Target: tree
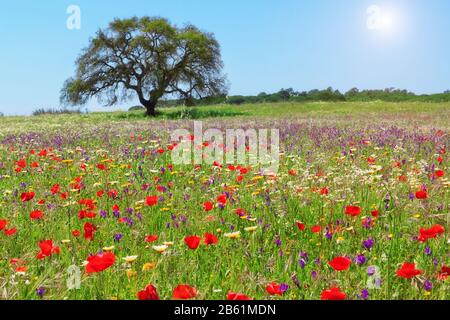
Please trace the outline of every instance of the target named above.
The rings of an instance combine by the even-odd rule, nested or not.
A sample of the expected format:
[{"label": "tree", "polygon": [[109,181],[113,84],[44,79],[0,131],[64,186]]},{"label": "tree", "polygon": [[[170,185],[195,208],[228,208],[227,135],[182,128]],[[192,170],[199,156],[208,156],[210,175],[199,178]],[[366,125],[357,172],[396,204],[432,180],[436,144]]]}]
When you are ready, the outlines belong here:
[{"label": "tree", "polygon": [[219,44],[213,34],[204,32],[192,25],[179,28],[171,24],[166,19],[146,17],[140,18],[135,17],[128,19],[115,19],[106,30],[99,30],[88,46],[76,61],[76,75],[66,81],[61,92],[61,102],[73,105],[85,104],[90,98],[96,97],[100,102],[110,106],[118,102],[136,97],[145,108],[147,116],[155,116],[157,103],[163,97],[168,96],[181,98],[189,105],[196,99],[226,93],[226,79],[221,73],[223,67]]}]

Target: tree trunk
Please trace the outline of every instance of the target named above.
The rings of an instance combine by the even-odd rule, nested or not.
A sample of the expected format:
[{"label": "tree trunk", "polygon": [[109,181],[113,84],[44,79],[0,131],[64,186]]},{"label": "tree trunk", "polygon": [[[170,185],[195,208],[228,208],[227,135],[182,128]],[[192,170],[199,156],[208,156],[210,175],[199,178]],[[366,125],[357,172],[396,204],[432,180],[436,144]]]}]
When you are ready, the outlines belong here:
[{"label": "tree trunk", "polygon": [[144,105],[146,109],[146,116],[153,117],[157,116],[156,115],[156,102],[150,101],[144,104]]}]

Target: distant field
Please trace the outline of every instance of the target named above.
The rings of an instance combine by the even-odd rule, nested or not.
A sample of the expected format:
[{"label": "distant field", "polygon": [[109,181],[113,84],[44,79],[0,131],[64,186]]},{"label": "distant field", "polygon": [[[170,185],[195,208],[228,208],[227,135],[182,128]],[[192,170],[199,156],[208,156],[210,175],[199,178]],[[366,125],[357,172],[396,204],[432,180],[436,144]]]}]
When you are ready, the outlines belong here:
[{"label": "distant field", "polygon": [[142,111],[124,112],[97,112],[84,115],[70,115],[23,117],[6,117],[0,118],[0,132],[17,125],[22,127],[16,129],[27,130],[37,128],[41,125],[46,126],[60,125],[80,122],[84,123],[89,122],[97,123],[105,121],[141,120],[150,121],[186,119],[199,119],[252,117],[271,118],[289,118],[323,120],[327,120],[339,122],[358,121],[368,121],[372,119],[394,121],[399,124],[435,126],[445,128],[450,128],[450,103],[418,103],[356,102],[345,102],[339,103],[317,102],[315,103],[285,103],[263,104],[227,105],[204,106],[192,108],[194,112],[186,113],[187,108],[181,107],[160,109],[160,115],[157,119],[145,118]]}]

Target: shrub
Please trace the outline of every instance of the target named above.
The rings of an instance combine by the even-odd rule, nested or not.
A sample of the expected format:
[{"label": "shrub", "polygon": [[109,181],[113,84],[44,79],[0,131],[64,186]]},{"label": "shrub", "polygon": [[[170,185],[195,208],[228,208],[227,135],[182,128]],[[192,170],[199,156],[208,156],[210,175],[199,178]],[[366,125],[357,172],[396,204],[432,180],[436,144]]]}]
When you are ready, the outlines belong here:
[{"label": "shrub", "polygon": [[142,106],[135,106],[131,107],[127,110],[130,111],[139,111],[144,110],[146,109]]},{"label": "shrub", "polygon": [[35,110],[32,113],[33,116],[52,115],[72,114],[81,114],[84,112],[80,109],[76,109],[70,110],[65,108],[61,109],[47,108],[48,109],[43,108],[39,108]]}]

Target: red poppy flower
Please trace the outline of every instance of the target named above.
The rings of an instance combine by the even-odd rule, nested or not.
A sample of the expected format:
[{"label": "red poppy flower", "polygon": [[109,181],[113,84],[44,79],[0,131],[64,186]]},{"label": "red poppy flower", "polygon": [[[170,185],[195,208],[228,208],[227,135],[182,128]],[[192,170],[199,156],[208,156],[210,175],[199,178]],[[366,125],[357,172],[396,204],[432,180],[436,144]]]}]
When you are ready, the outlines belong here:
[{"label": "red poppy flower", "polygon": [[16,165],[21,168],[22,168],[22,169],[26,167],[27,163],[26,165],[26,160],[24,159],[22,159],[18,161],[17,160]]},{"label": "red poppy flower", "polygon": [[280,285],[275,282],[272,282],[266,286],[266,291],[271,295],[277,295],[282,296],[283,293],[281,291]]},{"label": "red poppy flower", "polygon": [[118,196],[118,191],[114,189],[110,190],[107,193],[107,195],[111,198],[116,199]]},{"label": "red poppy flower", "polygon": [[445,232],[445,228],[441,225],[437,224],[428,229],[420,228],[420,234],[418,239],[420,242],[424,242],[428,239],[432,238],[436,238],[437,236],[442,234]]},{"label": "red poppy flower", "polygon": [[76,237],[80,236],[81,232],[78,230],[73,230],[72,233],[73,236]]},{"label": "red poppy flower", "polygon": [[201,239],[200,237],[196,236],[189,236],[184,239],[184,241],[189,248],[193,250],[197,249],[199,246]]},{"label": "red poppy flower", "polygon": [[249,168],[240,168],[239,170],[242,175],[244,175],[248,173],[249,172]]},{"label": "red poppy flower", "polygon": [[146,205],[149,206],[153,206],[157,204],[158,202],[158,197],[156,196],[148,196],[146,199]]},{"label": "red poppy flower", "polygon": [[50,256],[53,254],[59,254],[60,252],[60,248],[54,245],[52,240],[45,240],[39,242],[40,251],[37,255],[37,259],[41,259],[40,260]]},{"label": "red poppy flower", "polygon": [[426,191],[420,190],[422,191],[417,191],[415,194],[415,196],[417,199],[424,200],[428,198],[428,195]]},{"label": "red poppy flower", "polygon": [[210,233],[205,233],[204,238],[205,236],[204,243],[207,245],[213,245],[218,243],[218,238],[214,235]]},{"label": "red poppy flower", "polygon": [[6,221],[8,220],[0,220],[0,231],[2,231],[6,226],[8,222]]},{"label": "red poppy flower", "polygon": [[450,267],[449,267],[445,265],[443,266],[442,266],[441,270],[437,277],[440,280],[445,281],[450,275]]},{"label": "red poppy flower", "polygon": [[33,192],[25,192],[23,193],[22,193],[20,197],[22,202],[27,202],[33,199],[35,195],[35,193]]},{"label": "red poppy flower", "polygon": [[97,229],[97,227],[91,223],[87,222],[84,225],[84,237],[86,240],[90,240],[90,241],[94,240],[94,233]]},{"label": "red poppy flower", "polygon": [[217,202],[223,205],[225,205],[227,202],[227,196],[224,194],[222,194],[217,197]]},{"label": "red poppy flower", "polygon": [[97,167],[98,169],[103,171],[106,170],[106,166],[105,165],[100,163],[101,164],[97,164]]},{"label": "red poppy flower", "polygon": [[26,266],[20,266],[16,268],[15,267],[15,272],[18,273],[26,273],[28,269],[28,267]]},{"label": "red poppy flower", "polygon": [[340,290],[341,289],[337,287],[333,287],[333,288],[325,290],[321,293],[321,300],[345,300],[346,298],[346,294]]},{"label": "red poppy flower", "polygon": [[41,219],[43,216],[43,212],[38,210],[31,212],[30,217],[31,219],[36,220]]},{"label": "red poppy flower", "polygon": [[402,266],[397,272],[397,276],[402,278],[409,279],[421,274],[422,274],[422,270],[417,270],[414,263],[409,263],[405,262]]},{"label": "red poppy flower", "polygon": [[353,217],[359,216],[361,214],[362,210],[359,206],[347,206],[345,209],[345,214],[349,215]]},{"label": "red poppy flower", "polygon": [[59,184],[56,184],[52,186],[51,191],[52,195],[54,195],[58,193],[60,189],[60,188]]},{"label": "red poppy flower", "polygon": [[17,229],[16,228],[12,228],[10,229],[6,229],[4,230],[4,234],[7,236],[11,236],[15,234],[17,231]]},{"label": "red poppy flower", "polygon": [[213,204],[210,202],[207,202],[203,203],[203,205],[204,211],[208,212],[212,210],[213,208]]},{"label": "red poppy flower", "polygon": [[146,286],[144,290],[138,292],[137,295],[138,299],[141,300],[160,300],[159,296],[155,287],[151,284],[150,284]]},{"label": "red poppy flower", "polygon": [[435,172],[436,176],[440,178],[444,176],[444,171],[442,170],[438,170]]},{"label": "red poppy flower", "polygon": [[379,216],[379,211],[377,210],[373,210],[375,211],[371,211],[371,212],[372,217],[376,217],[375,218]]},{"label": "red poppy flower", "polygon": [[301,231],[304,231],[306,227],[304,223],[297,221],[296,224],[297,228]]},{"label": "red poppy flower", "polygon": [[234,301],[243,300],[252,300],[251,298],[245,295],[240,293],[230,292],[227,295],[227,300],[236,300]]},{"label": "red poppy flower", "polygon": [[91,256],[87,258],[87,262],[88,262],[84,270],[88,273],[95,273],[100,272],[112,266],[115,262],[115,257],[114,253],[110,252],[106,253],[103,253],[96,255]]},{"label": "red poppy flower", "polygon": [[340,257],[336,257],[327,263],[335,270],[338,271],[342,271],[346,270],[350,267],[351,263],[351,261],[349,258],[338,256]]},{"label": "red poppy flower", "polygon": [[323,195],[328,195],[329,193],[329,192],[328,188],[323,188],[320,190],[320,194]]},{"label": "red poppy flower", "polygon": [[194,288],[188,285],[179,285],[174,289],[173,294],[173,299],[181,299],[183,300],[195,298],[197,295],[197,290]]},{"label": "red poppy flower", "polygon": [[97,214],[94,212],[89,212],[84,210],[80,210],[78,216],[80,220],[86,219],[86,218],[90,219],[95,218]]},{"label": "red poppy flower", "polygon": [[158,241],[158,236],[156,235],[148,235],[145,240],[146,242],[151,243],[156,241],[157,239]]}]

